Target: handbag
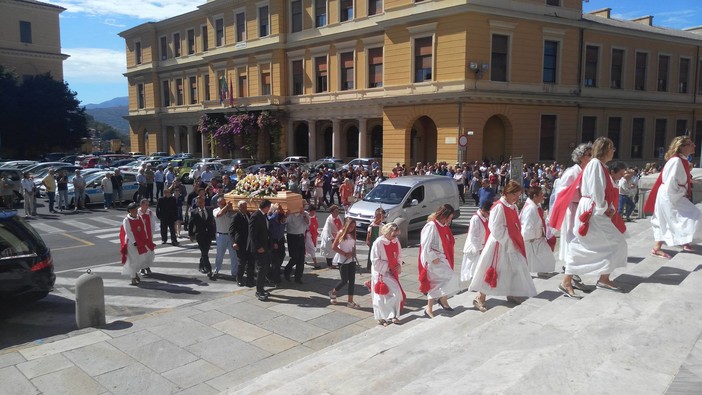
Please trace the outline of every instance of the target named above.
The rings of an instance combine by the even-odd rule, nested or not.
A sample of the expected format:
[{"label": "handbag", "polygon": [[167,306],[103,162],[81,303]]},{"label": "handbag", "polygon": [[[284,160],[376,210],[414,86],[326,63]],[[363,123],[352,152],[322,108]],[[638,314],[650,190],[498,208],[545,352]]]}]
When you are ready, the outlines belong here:
[{"label": "handbag", "polygon": [[383,276],[379,274],[378,276],[378,280],[375,284],[374,288],[374,292],[379,295],[387,295],[389,292],[389,288],[385,282],[383,280]]}]

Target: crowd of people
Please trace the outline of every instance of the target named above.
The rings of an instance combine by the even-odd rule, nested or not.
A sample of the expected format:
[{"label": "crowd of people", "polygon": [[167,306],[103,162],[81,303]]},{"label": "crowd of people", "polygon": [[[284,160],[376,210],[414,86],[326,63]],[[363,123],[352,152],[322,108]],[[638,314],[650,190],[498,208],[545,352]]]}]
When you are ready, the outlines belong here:
[{"label": "crowd of people", "polygon": [[[421,231],[418,264],[420,291],[428,296],[424,314],[430,318],[435,316],[435,306],[451,312],[448,298],[463,288],[477,293],[472,305],[479,311],[486,311],[487,296],[503,296],[517,305],[537,293],[533,278],[556,274],[556,233],[560,232],[559,260],[564,261],[562,282],[557,288],[568,298],[583,298],[574,290],[583,288],[581,275],[598,275],[595,288],[615,292],[623,291],[609,276],[616,269],[627,265],[626,220],[630,219],[636,197],[638,171],[613,160],[615,149],[611,140],[602,136],[594,142],[579,145],[572,153],[573,166],[566,168],[558,164],[524,166],[522,182],[509,180],[509,167],[474,163],[452,166],[444,164],[420,164],[410,169],[398,164],[390,171],[390,177],[400,177],[406,174],[436,174],[453,177],[466,195],[471,195],[479,209],[472,217],[463,250],[462,266],[459,273],[454,263],[455,239],[449,226],[456,209],[447,204],[438,208]],[[215,281],[219,276],[225,256],[229,252],[230,274],[239,286],[256,287],[256,297],[264,302],[270,296],[265,286],[279,286],[284,278],[302,284],[305,261],[309,255],[316,270],[326,267],[339,269],[339,281],[328,293],[330,304],[338,304],[339,293],[346,292],[346,306],[360,308],[354,300],[356,273],[363,269],[356,251],[356,221],[350,218],[343,219],[339,212],[350,203],[344,197],[362,197],[366,191],[365,182],[378,183],[379,170],[360,168],[338,172],[321,170],[311,182],[309,175],[293,168],[288,174],[274,174],[289,190],[301,192],[307,202],[304,212],[291,213],[265,199],[250,213],[247,201],[230,202],[223,195],[235,188],[229,177],[204,183],[200,174],[190,195],[177,180],[166,182],[153,214],[145,197],[140,204],[130,204],[121,232],[124,272],[135,286],[140,282],[139,274],[148,274],[153,260],[155,224],[160,221],[162,242],[166,244],[168,233],[176,246],[184,223],[188,237],[197,243],[201,251],[199,270]],[[670,144],[665,164],[646,206],[651,212],[655,243],[650,254],[662,258],[671,258],[661,246],[682,246],[683,251],[695,251],[693,244],[702,242],[702,211],[690,201],[691,179],[688,155],[694,151],[694,142],[682,135]],[[406,295],[401,284],[403,253],[398,239],[399,229],[395,223],[384,223],[384,211],[380,208],[368,229],[366,243],[370,248],[365,269],[371,273],[365,285],[371,291],[374,314],[381,326],[399,322]],[[319,232],[316,203],[330,213]],[[213,239],[217,247],[214,269],[208,256]],[[291,258],[283,268],[286,254]]]}]

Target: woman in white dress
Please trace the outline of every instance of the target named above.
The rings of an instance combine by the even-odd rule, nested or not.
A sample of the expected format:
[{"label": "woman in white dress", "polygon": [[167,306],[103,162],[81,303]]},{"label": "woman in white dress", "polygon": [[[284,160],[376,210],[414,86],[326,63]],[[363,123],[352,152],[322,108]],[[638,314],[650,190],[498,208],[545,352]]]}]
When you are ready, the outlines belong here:
[{"label": "woman in white dress", "polygon": [[[147,236],[150,242],[154,244],[153,241],[153,236],[156,229],[156,224],[157,218],[154,212],[150,208],[148,199],[141,199],[139,208],[138,212],[138,216],[144,221],[147,232]],[[144,275],[148,275],[152,273],[150,267],[154,263],[155,257],[154,251],[150,251],[150,254],[148,251],[146,257],[147,263],[146,267],[139,272]]]},{"label": "woman in white dress", "polygon": [[[393,222],[382,226],[380,230],[381,236],[376,239],[372,246],[370,253],[372,282],[371,286],[374,317],[381,325],[386,326],[390,323],[399,323],[399,317],[406,297],[399,281],[402,263],[402,250],[397,237],[400,233],[398,225]],[[379,295],[375,290],[380,278],[387,287],[387,293]]]},{"label": "woman in white dress", "polygon": [[522,302],[522,298],[534,297],[537,293],[527,265],[526,253],[517,208],[515,204],[521,195],[522,187],[518,182],[512,180],[507,183],[503,190],[502,196],[494,205],[490,212],[489,224],[490,236],[480,256],[475,274],[470,285],[469,289],[478,293],[473,303],[475,308],[482,312],[487,310],[485,303],[487,295],[498,296],[506,296],[508,301],[517,304]]},{"label": "woman in white dress", "polygon": [[581,298],[573,292],[572,281],[573,275],[595,274],[600,276],[596,286],[599,289],[622,292],[610,278],[610,274],[616,269],[627,265],[627,243],[624,235],[625,229],[618,229],[612,220],[616,212],[614,203],[617,190],[605,165],[613,158],[615,149],[612,141],[605,137],[600,137],[593,143],[593,157],[581,174],[581,180],[576,180],[580,187],[580,198],[575,215],[574,229],[575,237],[571,243],[566,259],[566,271],[559,289],[566,297]]},{"label": "woman in white dress", "polygon": [[333,263],[333,259],[335,255],[332,245],[343,224],[341,217],[339,215],[339,208],[336,204],[329,207],[330,214],[327,218],[321,234],[320,252],[326,259],[328,267],[337,267]]},{"label": "woman in white dress", "polygon": [[[531,187],[527,192],[528,198],[523,207],[520,214],[520,219],[522,228],[521,232],[525,243],[529,272],[541,275],[555,271],[555,257],[547,239],[543,209],[540,207],[544,200],[543,190],[539,187]],[[551,242],[555,244],[555,240]]]},{"label": "woman in white dress", "polygon": [[651,223],[654,235],[655,244],[651,252],[652,255],[663,258],[671,258],[668,254],[661,249],[664,242],[669,246],[682,246],[683,251],[690,252],[696,251],[691,243],[698,243],[702,241],[702,213],[699,206],[695,206],[690,200],[691,196],[691,169],[687,157],[694,152],[696,147],[693,141],[687,136],[678,136],[671,143],[665,157],[667,161],[646,202],[644,212],[652,212]]},{"label": "woman in white dress", "polygon": [[150,260],[153,261],[154,245],[150,240],[147,234],[148,229],[143,220],[138,216],[138,204],[133,202],[127,208],[128,214],[123,221],[120,230],[120,250],[122,257],[121,261],[122,265],[122,274],[130,276],[131,280],[131,285],[138,285],[140,279],[137,273],[142,269],[148,266]]},{"label": "woman in white dress", "polygon": [[466,239],[463,250],[463,257],[460,276],[460,281],[469,283],[472,279],[476,269],[478,260],[490,233],[488,228],[489,212],[493,202],[485,202],[481,208],[472,216],[469,225],[468,233]]},{"label": "woman in white dress", "polygon": [[419,275],[420,291],[427,294],[428,302],[424,315],[430,318],[434,318],[433,307],[436,298],[444,310],[453,311],[447,301],[448,296],[458,292],[458,277],[454,271],[454,253],[455,239],[449,227],[455,210],[450,204],[444,204],[438,208],[436,212],[428,217],[428,222],[421,231],[420,240],[420,250],[418,268]]}]

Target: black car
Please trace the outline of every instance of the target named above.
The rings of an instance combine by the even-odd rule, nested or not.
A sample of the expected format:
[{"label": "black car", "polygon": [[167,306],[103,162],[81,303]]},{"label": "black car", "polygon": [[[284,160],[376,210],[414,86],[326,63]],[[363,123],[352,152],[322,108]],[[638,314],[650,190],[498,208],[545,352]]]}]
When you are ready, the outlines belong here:
[{"label": "black car", "polygon": [[2,210],[0,214],[0,300],[34,301],[45,297],[53,288],[55,277],[53,263],[49,248],[45,244],[37,232],[22,218],[13,210]]}]

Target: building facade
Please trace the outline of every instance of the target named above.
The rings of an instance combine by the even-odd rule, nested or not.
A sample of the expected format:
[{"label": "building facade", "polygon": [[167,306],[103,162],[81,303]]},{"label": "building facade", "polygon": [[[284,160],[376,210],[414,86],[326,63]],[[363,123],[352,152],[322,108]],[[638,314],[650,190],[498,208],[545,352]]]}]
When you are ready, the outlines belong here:
[{"label": "building facade", "polygon": [[14,73],[20,78],[48,73],[56,80],[63,80],[63,61],[69,57],[61,53],[59,14],[66,9],[55,5],[29,0],[0,0],[0,64],[7,70]]},{"label": "building facade", "polygon": [[[689,133],[700,143],[702,121],[697,119],[701,109],[700,47],[702,38],[695,30],[683,31],[654,27],[650,16],[631,21],[612,20],[609,9],[583,15],[581,0],[384,0],[295,0],[233,1],[211,0],[191,12],[161,22],[141,24],[120,34],[126,41],[130,105],[131,144],[134,150],[209,153],[211,148],[196,130],[201,114],[227,114],[237,110],[281,110],[285,115],[281,152],[260,152],[259,160],[296,154],[311,157],[381,157],[384,170],[397,163],[479,160],[502,161],[516,155],[527,161],[567,161],[574,145],[605,135],[615,141],[617,159],[637,164],[658,159],[659,151],[676,135]],[[458,147],[458,136],[469,134],[467,148]]]}]

